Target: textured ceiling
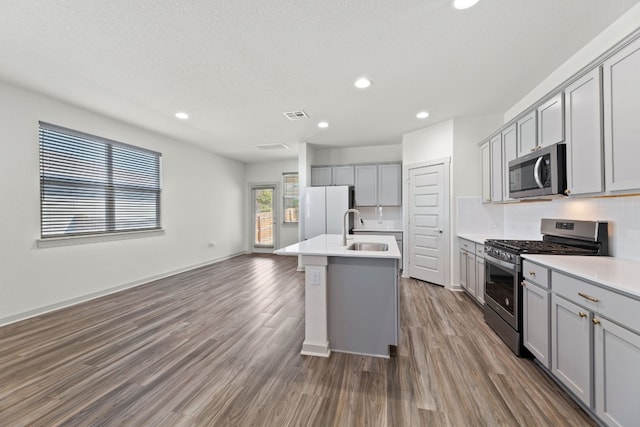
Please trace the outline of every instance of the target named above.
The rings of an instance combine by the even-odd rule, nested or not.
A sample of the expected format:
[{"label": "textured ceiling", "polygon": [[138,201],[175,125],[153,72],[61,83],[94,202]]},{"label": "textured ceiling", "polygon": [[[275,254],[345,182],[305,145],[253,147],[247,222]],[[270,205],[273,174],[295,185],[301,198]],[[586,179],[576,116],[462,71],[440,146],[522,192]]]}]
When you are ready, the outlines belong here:
[{"label": "textured ceiling", "polygon": [[[249,0],[190,0],[170,2],[153,0],[0,0],[0,79],[32,89],[242,161],[296,156],[298,141],[334,147],[401,143],[401,135],[454,117],[503,113],[538,83],[638,1],[622,0],[482,0],[475,8],[456,12],[447,0]],[[293,148],[287,151],[259,151],[256,144],[286,143]],[[302,109],[311,119],[291,122],[281,113]],[[352,84],[359,76],[368,76],[374,83],[368,90],[356,90]],[[189,121],[179,121],[172,116],[179,109],[191,114]],[[428,110],[432,115],[424,121],[414,118],[419,110]],[[316,126],[323,119],[331,125],[325,130]]]}]

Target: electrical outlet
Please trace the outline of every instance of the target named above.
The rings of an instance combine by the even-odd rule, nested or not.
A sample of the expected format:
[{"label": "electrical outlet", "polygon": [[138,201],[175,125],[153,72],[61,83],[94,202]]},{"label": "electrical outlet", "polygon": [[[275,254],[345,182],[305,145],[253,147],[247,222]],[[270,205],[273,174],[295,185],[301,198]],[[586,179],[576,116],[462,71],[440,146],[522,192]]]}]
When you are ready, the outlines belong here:
[{"label": "electrical outlet", "polygon": [[320,283],[320,271],[315,270],[311,270],[310,272],[309,270],[309,283],[312,285],[319,285]]}]

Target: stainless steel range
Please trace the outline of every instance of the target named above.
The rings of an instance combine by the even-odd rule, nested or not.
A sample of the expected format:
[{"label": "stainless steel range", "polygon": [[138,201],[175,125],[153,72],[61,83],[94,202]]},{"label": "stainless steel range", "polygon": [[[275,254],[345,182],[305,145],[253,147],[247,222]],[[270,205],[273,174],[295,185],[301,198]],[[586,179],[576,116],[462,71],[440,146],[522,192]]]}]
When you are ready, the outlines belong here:
[{"label": "stainless steel range", "polygon": [[529,356],[528,351],[524,348],[521,333],[523,324],[522,307],[522,290],[520,284],[523,280],[521,254],[584,255],[608,255],[608,223],[596,221],[581,221],[550,219],[541,219],[541,233],[543,237],[542,241],[518,240],[485,240],[485,299],[484,316],[485,320],[511,349],[519,357]]}]

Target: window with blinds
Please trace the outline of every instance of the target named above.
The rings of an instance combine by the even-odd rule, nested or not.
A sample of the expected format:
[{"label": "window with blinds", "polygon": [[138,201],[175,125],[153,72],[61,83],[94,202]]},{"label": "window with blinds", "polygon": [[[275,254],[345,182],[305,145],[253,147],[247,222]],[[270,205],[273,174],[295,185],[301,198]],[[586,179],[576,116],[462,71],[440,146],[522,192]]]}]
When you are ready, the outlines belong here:
[{"label": "window with blinds", "polygon": [[295,173],[283,173],[283,200],[284,206],[283,213],[284,223],[298,223],[299,205],[299,196],[298,173]]},{"label": "window with blinds", "polygon": [[41,238],[46,238],[104,234],[161,229],[160,199],[161,195],[160,175],[161,157],[159,153],[50,124],[39,122],[41,214]]}]

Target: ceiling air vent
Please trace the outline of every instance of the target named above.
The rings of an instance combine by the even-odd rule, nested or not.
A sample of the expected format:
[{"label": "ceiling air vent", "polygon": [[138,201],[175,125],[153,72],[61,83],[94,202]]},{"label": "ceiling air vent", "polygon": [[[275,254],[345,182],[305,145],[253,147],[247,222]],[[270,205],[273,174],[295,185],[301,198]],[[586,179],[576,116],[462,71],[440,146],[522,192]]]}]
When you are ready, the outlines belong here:
[{"label": "ceiling air vent", "polygon": [[264,150],[273,150],[283,149],[287,149],[291,148],[287,145],[283,143],[274,143],[272,144],[264,144],[256,145],[256,148]]},{"label": "ceiling air vent", "polygon": [[300,110],[301,111],[297,111],[287,112],[283,113],[289,120],[294,121],[301,119],[304,119],[309,118],[307,114],[304,111]]}]

